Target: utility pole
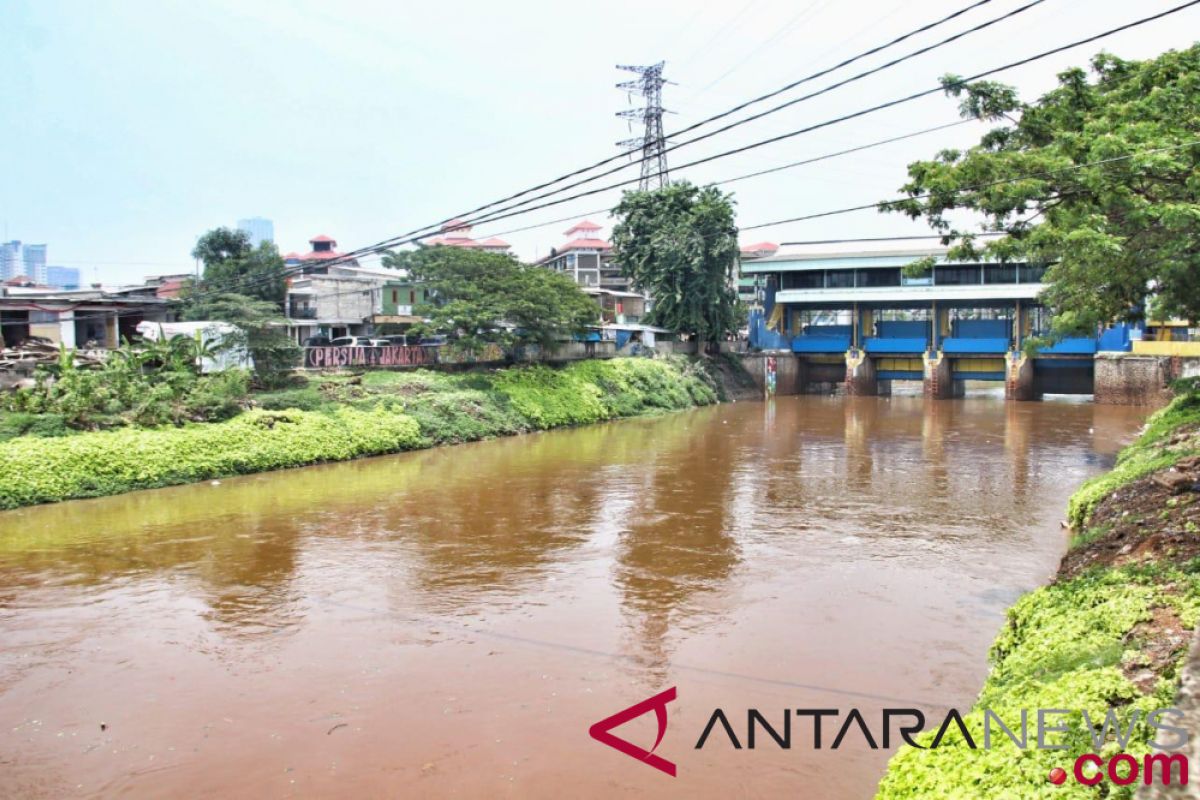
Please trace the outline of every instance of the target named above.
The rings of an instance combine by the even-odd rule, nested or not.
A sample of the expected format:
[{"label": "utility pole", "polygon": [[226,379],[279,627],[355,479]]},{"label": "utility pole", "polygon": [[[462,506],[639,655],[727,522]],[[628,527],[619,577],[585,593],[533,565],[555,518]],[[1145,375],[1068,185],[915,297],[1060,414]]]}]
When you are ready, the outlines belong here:
[{"label": "utility pole", "polygon": [[665,62],[661,62],[648,66],[617,65],[617,69],[633,72],[639,76],[635,79],[618,83],[617,88],[626,90],[631,96],[635,91],[642,95],[645,106],[617,112],[617,116],[630,120],[640,120],[645,128],[643,136],[619,142],[618,146],[626,150],[641,146],[641,170],[639,189],[644,191],[652,188],[661,188],[669,183],[662,119],[663,113],[669,113],[662,106],[661,91],[664,84],[673,82],[666,80],[662,73]]}]

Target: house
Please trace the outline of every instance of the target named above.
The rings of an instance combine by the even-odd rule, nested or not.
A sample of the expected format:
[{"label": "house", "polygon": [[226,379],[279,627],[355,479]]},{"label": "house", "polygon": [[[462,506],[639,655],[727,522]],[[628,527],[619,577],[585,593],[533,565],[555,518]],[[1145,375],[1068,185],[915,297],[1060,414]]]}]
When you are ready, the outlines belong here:
[{"label": "house", "polygon": [[477,240],[470,238],[471,225],[459,219],[454,219],[444,224],[441,228],[441,235],[423,241],[422,244],[428,246],[442,246],[459,247],[479,250],[487,252],[506,253],[510,252],[510,245],[503,240],[495,237],[482,240]]},{"label": "house", "polygon": [[[748,306],[759,304],[759,279],[754,275],[747,275],[744,271],[740,271],[737,281],[738,298]],[[779,244],[765,241],[740,246],[740,262],[745,262],[774,256],[779,249]]]},{"label": "house", "polygon": [[596,287],[588,287],[581,290],[585,293],[593,297],[600,307],[602,323],[633,324],[640,323],[647,313],[647,298],[640,293],[607,289]]},{"label": "house", "polygon": [[382,325],[405,326],[421,321],[413,313],[413,307],[426,301],[426,290],[395,270],[366,268],[339,263],[317,271],[305,271],[288,279],[285,307],[290,337],[301,344],[310,337],[320,335],[336,338],[343,336],[375,336]]},{"label": "house", "polygon": [[322,234],[316,236],[309,240],[311,248],[308,253],[302,254],[295,252],[289,252],[283,256],[285,265],[291,268],[302,267],[301,271],[305,273],[321,273],[327,271],[328,265],[324,263],[335,259],[345,259],[338,264],[354,267],[358,266],[357,260],[346,256],[337,250],[337,241],[326,235]]},{"label": "house", "polygon": [[67,347],[116,348],[126,339],[136,338],[138,324],[142,322],[170,322],[174,317],[171,302],[153,295],[95,288],[82,290],[61,290],[28,285],[5,285],[0,288],[0,336],[5,346],[17,346],[30,337],[39,337]]},{"label": "house", "polygon": [[536,262],[540,265],[571,277],[581,287],[594,287],[620,291],[630,291],[630,280],[621,274],[620,268],[613,259],[611,244],[600,237],[601,226],[589,220],[582,220],[563,233],[569,240],[561,245],[551,249],[550,255]]},{"label": "house", "polygon": [[399,279],[386,282],[382,287],[381,304],[375,319],[376,323],[406,327],[421,321],[421,317],[414,314],[414,309],[428,301],[428,291],[424,286],[407,279]]}]

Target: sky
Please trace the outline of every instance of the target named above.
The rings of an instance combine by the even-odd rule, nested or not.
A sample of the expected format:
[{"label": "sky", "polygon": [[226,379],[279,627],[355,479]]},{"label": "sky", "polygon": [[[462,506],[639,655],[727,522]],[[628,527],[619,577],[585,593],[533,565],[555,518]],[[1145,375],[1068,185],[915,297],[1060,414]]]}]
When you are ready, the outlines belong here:
[{"label": "sky", "polygon": [[[605,3],[515,2],[414,3],[209,0],[0,0],[0,236],[49,245],[48,263],[82,268],[84,282],[132,283],[148,275],[191,270],[190,250],[203,231],[254,215],[272,219],[281,252],[308,250],[307,239],[327,233],[348,251],[452,217],[618,153],[616,142],[642,133],[615,114],[635,104],[615,84],[630,77],[614,65],[665,62],[667,134],[827,67],[970,4],[968,0],[732,0],[728,3],[610,1]],[[936,86],[942,74],[971,75],[1173,7],[1183,0],[1046,0],[1010,19],[887,70],[667,155],[672,167]],[[906,164],[949,147],[969,147],[985,129],[973,123],[731,184],[741,227],[888,199],[904,184]],[[957,120],[956,103],[938,94],[694,167],[673,169],[672,179],[718,181]],[[1031,100],[1054,86],[1057,71],[1087,62],[1100,49],[1131,59],[1192,45],[1200,22],[1199,7],[996,76]],[[564,242],[567,217],[612,224],[605,212],[620,196],[613,190],[475,228],[474,236],[501,235],[527,261]],[[865,212],[742,231],[743,243],[925,234],[929,229],[904,217]],[[735,119],[804,94],[1018,8],[1029,0],[993,0],[935,29],[731,117]],[[566,194],[637,176],[637,164],[625,161],[624,171]]]}]

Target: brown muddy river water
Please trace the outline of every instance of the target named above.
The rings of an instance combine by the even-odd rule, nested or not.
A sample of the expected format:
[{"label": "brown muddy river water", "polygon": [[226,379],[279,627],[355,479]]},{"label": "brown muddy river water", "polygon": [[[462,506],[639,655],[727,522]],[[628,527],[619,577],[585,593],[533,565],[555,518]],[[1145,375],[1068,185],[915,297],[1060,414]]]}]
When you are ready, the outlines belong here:
[{"label": "brown muddy river water", "polygon": [[[989,397],[929,403],[921,398],[786,398],[584,428],[0,514],[0,795],[7,797],[757,797],[870,798],[889,756],[852,733],[837,750],[812,748],[811,725],[794,730],[791,750],[781,750],[761,730],[756,748],[735,750],[719,731],[699,750],[694,747],[714,707],[725,709],[744,743],[747,708],[780,723],[787,708],[860,709],[877,731],[883,707],[968,708],[985,677],[987,650],[1014,598],[1049,579],[1067,543],[1060,525],[1068,495],[1085,477],[1105,469],[1145,412],[1073,402],[1011,403]],[[671,686],[679,693],[657,754],[679,765],[675,779],[589,738],[591,724]],[[654,713],[615,731],[646,748],[655,741]]]}]

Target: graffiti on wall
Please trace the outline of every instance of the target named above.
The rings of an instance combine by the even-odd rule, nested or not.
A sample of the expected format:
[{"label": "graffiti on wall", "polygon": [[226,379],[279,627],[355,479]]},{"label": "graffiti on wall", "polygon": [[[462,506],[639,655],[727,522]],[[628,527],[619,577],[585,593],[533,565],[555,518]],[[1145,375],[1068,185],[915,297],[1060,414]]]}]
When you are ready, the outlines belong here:
[{"label": "graffiti on wall", "polygon": [[432,365],[438,363],[438,346],[380,346],[376,347],[356,346],[304,347],[304,367],[312,369],[351,367],[391,367]]},{"label": "graffiti on wall", "polygon": [[495,343],[487,343],[477,352],[473,353],[451,346],[444,348],[439,356],[441,363],[484,363],[497,362],[506,360],[506,354],[503,348]]}]

